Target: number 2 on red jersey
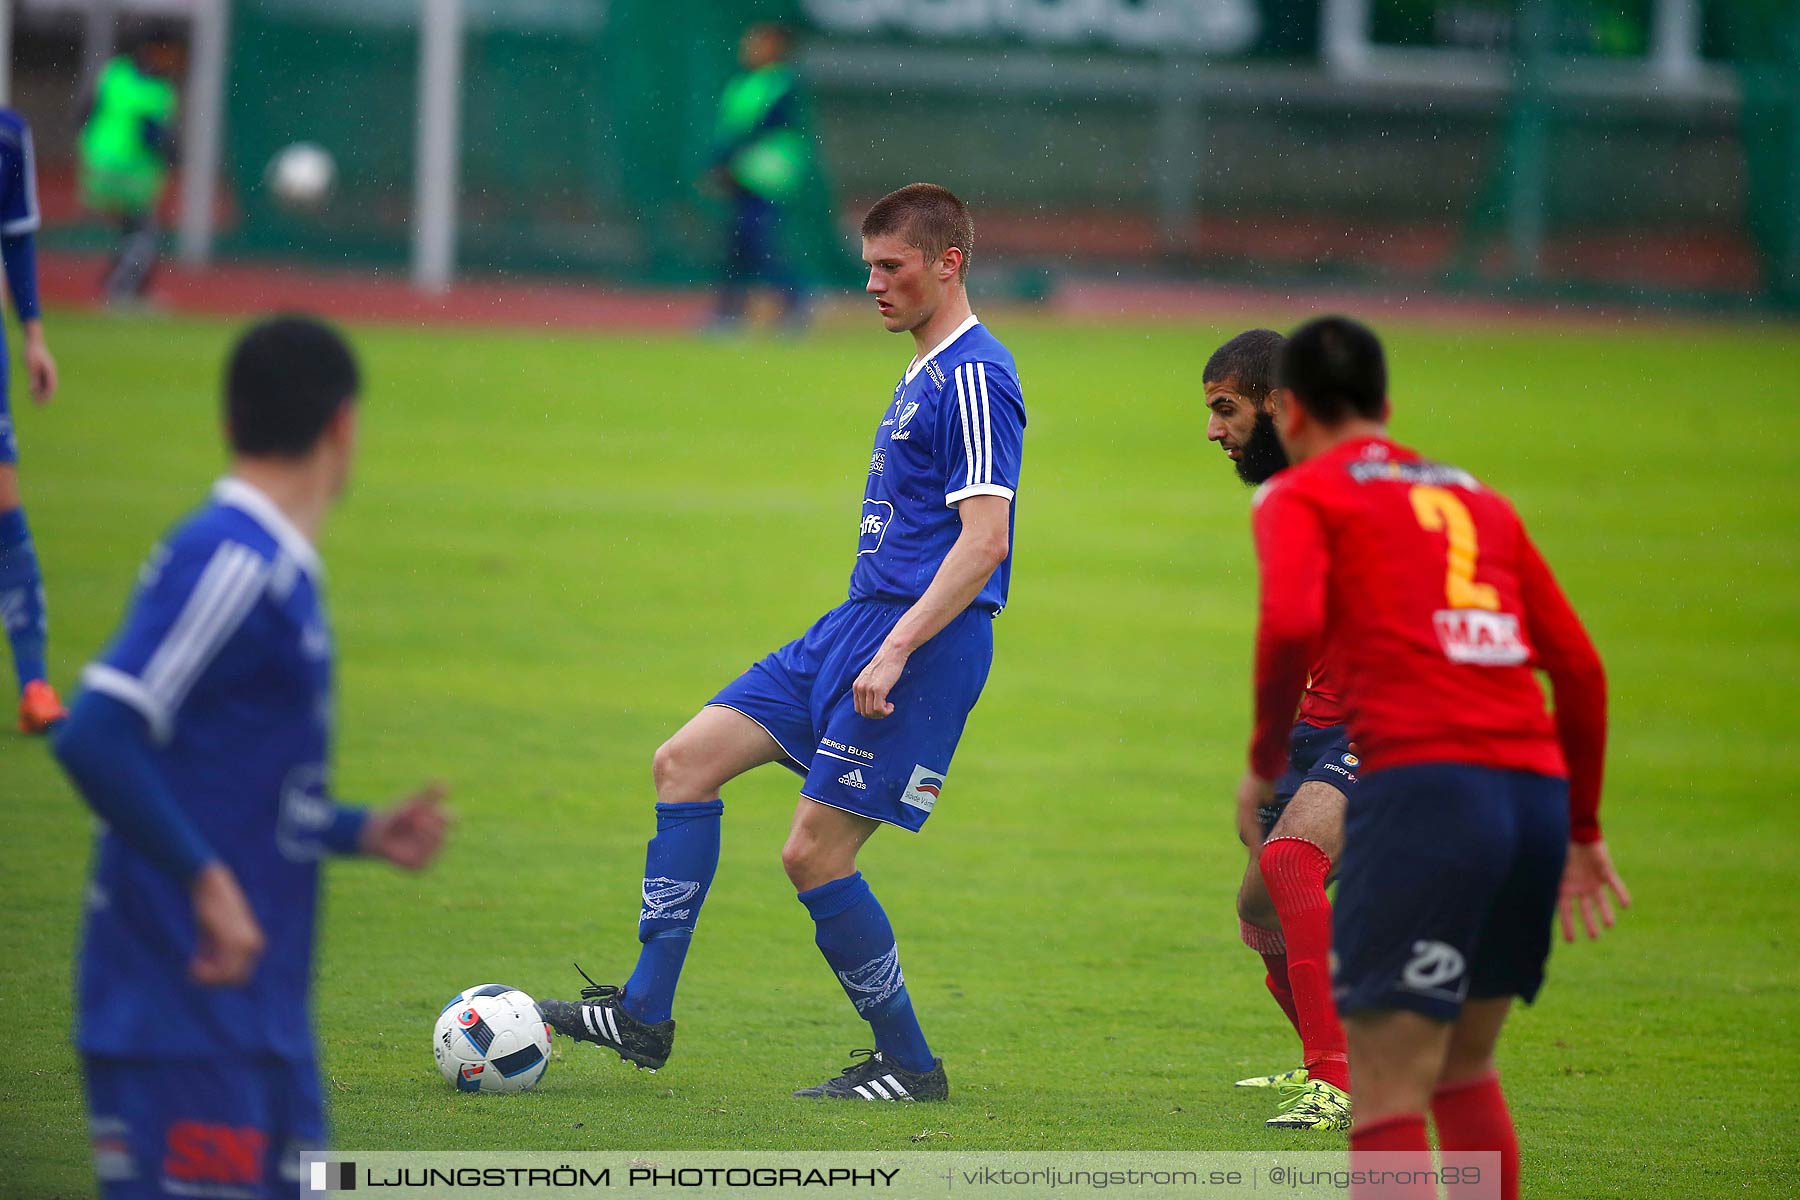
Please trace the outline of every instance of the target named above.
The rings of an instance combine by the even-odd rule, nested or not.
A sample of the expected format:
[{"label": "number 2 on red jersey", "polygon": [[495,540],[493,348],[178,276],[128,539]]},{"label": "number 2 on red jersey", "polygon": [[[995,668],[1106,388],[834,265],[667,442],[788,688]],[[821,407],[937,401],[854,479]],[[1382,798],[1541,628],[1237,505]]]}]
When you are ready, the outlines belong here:
[{"label": "number 2 on red jersey", "polygon": [[1514,666],[1526,662],[1531,654],[1521,635],[1518,615],[1501,612],[1498,590],[1491,584],[1476,582],[1474,577],[1479,549],[1474,521],[1465,503],[1447,488],[1420,484],[1409,489],[1409,498],[1415,516],[1423,530],[1446,535],[1445,608],[1434,613],[1433,624],[1446,657],[1456,663],[1481,666]]}]

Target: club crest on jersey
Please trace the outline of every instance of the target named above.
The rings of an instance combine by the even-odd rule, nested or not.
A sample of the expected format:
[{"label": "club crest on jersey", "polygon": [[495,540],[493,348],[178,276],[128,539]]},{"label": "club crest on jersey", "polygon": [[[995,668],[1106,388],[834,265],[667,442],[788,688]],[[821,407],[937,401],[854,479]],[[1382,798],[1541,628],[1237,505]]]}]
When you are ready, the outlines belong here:
[{"label": "club crest on jersey", "polygon": [[1344,753],[1341,757],[1341,761],[1346,767],[1355,768],[1360,765],[1360,759],[1355,754],[1349,753]]},{"label": "club crest on jersey", "polygon": [[1433,621],[1443,652],[1450,661],[1470,665],[1493,666],[1513,666],[1525,663],[1531,654],[1522,637],[1518,615],[1479,609],[1446,609],[1435,612]]},{"label": "club crest on jersey", "polygon": [[896,944],[884,955],[849,971],[838,972],[839,979],[852,998],[854,1006],[859,1013],[882,1004],[894,996],[905,985],[898,959],[898,950]]},{"label": "club crest on jersey", "polygon": [[639,920],[663,919],[686,920],[692,915],[691,908],[675,908],[696,896],[701,887],[699,881],[685,881],[662,877],[649,877],[644,880],[642,889],[643,907]]},{"label": "club crest on jersey", "polygon": [[901,798],[902,803],[928,813],[933,810],[945,781],[946,773],[920,765],[915,765],[909,782]]},{"label": "club crest on jersey", "polygon": [[894,431],[890,434],[890,441],[910,440],[911,431],[907,428],[908,424],[918,411],[920,406],[918,401],[911,401],[906,403],[899,413]]},{"label": "club crest on jersey", "polygon": [[307,763],[292,768],[283,781],[277,820],[276,837],[277,848],[284,857],[295,862],[310,862],[326,853],[322,838],[336,817],[335,806],[330,799],[328,774],[322,763]]},{"label": "club crest on jersey", "polygon": [[888,526],[894,516],[894,506],[890,502],[865,499],[863,503],[862,518],[859,533],[858,556],[878,552]]}]

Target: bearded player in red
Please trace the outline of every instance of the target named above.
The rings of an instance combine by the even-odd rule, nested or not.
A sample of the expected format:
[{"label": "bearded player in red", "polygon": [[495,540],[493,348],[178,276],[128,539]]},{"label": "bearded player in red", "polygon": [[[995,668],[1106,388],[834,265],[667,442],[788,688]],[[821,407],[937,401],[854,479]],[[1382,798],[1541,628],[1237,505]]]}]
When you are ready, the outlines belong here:
[{"label": "bearded player in red", "polygon": [[[1542,983],[1559,893],[1564,937],[1573,941],[1576,909],[1591,938],[1630,898],[1611,863],[1597,820],[1606,727],[1605,678],[1597,652],[1508,501],[1459,468],[1426,460],[1387,438],[1386,369],[1379,340],[1356,321],[1329,316],[1293,332],[1279,357],[1276,431],[1292,465],[1260,493],[1253,521],[1262,581],[1256,664],[1256,726],[1240,802],[1267,798],[1288,763],[1289,727],[1320,647],[1342,690],[1363,770],[1348,803],[1334,927],[1334,995],[1346,1025],[1356,1109],[1351,1151],[1427,1151],[1428,1108],[1443,1151],[1500,1151],[1503,1200],[1518,1197],[1518,1147],[1492,1054],[1514,996],[1531,1002]],[[1435,1185],[1424,1183],[1352,1191],[1356,1197],[1435,1197]],[[1533,671],[1546,671],[1556,694],[1552,719]]]},{"label": "bearded player in red", "polygon": [[[1345,1034],[1333,1002],[1329,965],[1332,913],[1326,886],[1342,847],[1346,797],[1355,787],[1359,760],[1349,743],[1339,693],[1323,664],[1315,664],[1292,728],[1287,770],[1275,783],[1272,803],[1241,806],[1237,815],[1238,831],[1251,856],[1236,900],[1242,940],[1263,958],[1266,986],[1301,1038],[1305,1064],[1298,1070],[1240,1080],[1237,1087],[1278,1087],[1281,1111],[1265,1123],[1273,1129],[1344,1131],[1352,1124]],[[1244,484],[1259,486],[1289,465],[1274,428],[1272,395],[1283,336],[1273,330],[1252,328],[1223,343],[1207,361],[1202,378],[1208,410],[1207,438],[1220,444]]]}]

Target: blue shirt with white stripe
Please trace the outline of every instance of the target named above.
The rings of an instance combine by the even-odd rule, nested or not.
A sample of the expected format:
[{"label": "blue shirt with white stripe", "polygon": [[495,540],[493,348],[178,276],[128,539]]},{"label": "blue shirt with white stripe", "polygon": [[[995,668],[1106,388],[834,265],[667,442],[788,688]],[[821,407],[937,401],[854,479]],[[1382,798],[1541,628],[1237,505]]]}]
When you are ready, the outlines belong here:
[{"label": "blue shirt with white stripe", "polygon": [[[1009,511],[1009,536],[1014,517],[1026,414],[1012,354],[972,315],[941,343],[909,365],[877,430],[862,506],[857,558],[850,580],[849,598],[912,602],[924,594],[962,530],[956,506],[971,495],[998,495],[1015,502]],[[977,595],[973,605],[996,615],[1007,603],[1012,561],[1010,552]]]},{"label": "blue shirt with white stripe", "polygon": [[186,978],[196,940],[191,901],[183,882],[103,829],[98,837],[79,963],[77,1045],[85,1054],[139,1057],[181,1057],[257,1053],[304,1060],[313,1052],[308,1009],[321,855],[353,848],[357,810],[339,807],[330,796],[328,770],[332,720],[332,639],[322,602],[322,567],[313,547],[262,492],[229,477],[215,487],[211,502],[178,527],[150,554],[123,629],[84,675],[84,685],[136,709],[149,729],[156,771],[211,850],[235,875],[267,937],[267,949],[249,984],[241,988],[200,988]]},{"label": "blue shirt with white stripe", "polygon": [[[0,108],[0,253],[15,314],[20,322],[39,318],[34,236],[41,223],[37,197],[35,165],[30,128],[21,115],[9,108]],[[0,341],[0,389],[5,388],[4,344]]]},{"label": "blue shirt with white stripe", "polygon": [[37,199],[35,166],[30,129],[21,115],[9,108],[0,108],[0,234],[11,235],[36,232],[41,222]]}]

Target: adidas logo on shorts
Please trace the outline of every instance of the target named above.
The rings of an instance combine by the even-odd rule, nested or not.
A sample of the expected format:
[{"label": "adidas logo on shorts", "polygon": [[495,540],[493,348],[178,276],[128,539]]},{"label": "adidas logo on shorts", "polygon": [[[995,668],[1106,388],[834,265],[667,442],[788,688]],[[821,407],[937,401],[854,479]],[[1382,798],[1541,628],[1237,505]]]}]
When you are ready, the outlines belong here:
[{"label": "adidas logo on shorts", "polygon": [[866,790],[866,785],[860,768],[855,768],[838,778],[839,783],[861,790]]}]

